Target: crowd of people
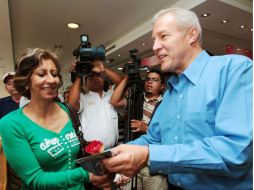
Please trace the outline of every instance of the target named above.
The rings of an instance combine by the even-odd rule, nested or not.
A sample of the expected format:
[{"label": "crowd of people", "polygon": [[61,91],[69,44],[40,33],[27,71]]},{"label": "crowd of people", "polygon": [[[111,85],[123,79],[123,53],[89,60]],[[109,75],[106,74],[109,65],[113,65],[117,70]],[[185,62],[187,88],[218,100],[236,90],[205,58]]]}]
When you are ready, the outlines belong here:
[{"label": "crowd of people", "polygon": [[[71,67],[71,72],[75,72],[75,79],[72,85],[64,94],[64,100],[59,99],[59,89],[63,84],[60,67],[57,56],[49,50],[38,48],[26,50],[17,60],[15,66],[15,72],[8,72],[3,77],[3,83],[10,96],[0,99],[0,154],[0,170],[1,189],[8,189],[13,190],[24,189],[70,189],[74,190],[91,189],[119,189],[130,190],[134,187],[138,190],[149,190],[216,189],[252,189],[252,60],[244,56],[236,55],[210,56],[202,47],[202,30],[197,15],[192,11],[180,8],[170,8],[159,11],[154,17],[152,34],[153,44],[153,50],[160,62],[160,70],[150,69],[144,77],[142,119],[138,120],[132,118],[129,128],[135,133],[139,134],[137,138],[124,144],[118,145],[118,110],[128,108],[128,76],[123,77],[113,70],[108,68],[99,60],[92,61],[93,69],[84,75],[77,72],[77,61]],[[104,175],[96,175],[80,166],[75,162],[81,149],[79,136],[74,128],[70,113],[63,102],[69,103],[77,114],[80,120],[83,137],[86,141],[98,140],[102,142],[105,150],[111,150],[112,156],[101,160],[106,170]],[[106,86],[105,79],[112,81],[112,86]],[[83,84],[88,90],[87,94],[82,92]],[[24,98],[27,103],[20,103]],[[169,74],[165,80],[165,73]]]}]

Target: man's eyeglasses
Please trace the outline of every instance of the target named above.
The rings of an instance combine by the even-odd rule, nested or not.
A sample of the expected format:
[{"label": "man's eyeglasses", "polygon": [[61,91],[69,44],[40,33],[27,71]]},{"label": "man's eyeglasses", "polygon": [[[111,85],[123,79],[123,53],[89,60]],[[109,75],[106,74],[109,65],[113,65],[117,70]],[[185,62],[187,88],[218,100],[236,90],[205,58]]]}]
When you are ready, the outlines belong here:
[{"label": "man's eyeglasses", "polygon": [[156,83],[161,81],[161,80],[157,78],[153,78],[147,77],[145,79],[146,82],[153,81],[151,82],[156,82]]}]

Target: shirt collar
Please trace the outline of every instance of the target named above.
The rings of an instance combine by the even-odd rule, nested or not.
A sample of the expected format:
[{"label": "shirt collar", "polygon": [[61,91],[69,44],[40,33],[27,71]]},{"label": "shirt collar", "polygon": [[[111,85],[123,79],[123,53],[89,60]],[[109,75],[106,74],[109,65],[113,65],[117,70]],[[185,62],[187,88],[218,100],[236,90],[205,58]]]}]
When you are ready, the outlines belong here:
[{"label": "shirt collar", "polygon": [[178,76],[176,75],[172,75],[168,80],[168,90],[171,92],[173,88],[178,89],[178,86],[179,78],[188,78],[195,86],[198,82],[199,78],[203,71],[210,57],[207,53],[207,52],[203,50],[185,70],[183,73]]},{"label": "shirt collar", "polygon": [[[95,94],[99,96],[99,93],[91,91],[88,91],[88,94]],[[103,91],[102,96],[103,98],[105,95],[105,91]]]},{"label": "shirt collar", "polygon": [[201,75],[210,57],[206,51],[204,49],[194,60],[185,70],[182,74],[186,76],[194,85],[197,85],[199,78]]},{"label": "shirt collar", "polygon": [[151,101],[149,102],[158,101],[159,102],[162,98],[161,94],[159,97],[150,99],[145,97],[144,95],[144,98],[145,102]]}]

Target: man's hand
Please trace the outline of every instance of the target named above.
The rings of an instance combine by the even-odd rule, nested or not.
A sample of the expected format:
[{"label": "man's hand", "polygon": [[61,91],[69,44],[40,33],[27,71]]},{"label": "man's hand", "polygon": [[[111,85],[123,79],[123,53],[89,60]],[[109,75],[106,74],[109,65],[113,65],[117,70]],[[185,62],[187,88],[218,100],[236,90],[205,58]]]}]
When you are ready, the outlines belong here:
[{"label": "man's hand", "polygon": [[94,67],[93,67],[92,71],[96,72],[97,73],[104,73],[105,72],[105,68],[102,61],[98,59],[96,60],[92,63]]},{"label": "man's hand", "polygon": [[71,65],[69,71],[70,69],[70,74],[72,72],[76,72],[76,65],[77,61],[74,61]]},{"label": "man's hand", "polygon": [[120,173],[125,175],[126,176],[130,177],[135,176],[138,171],[145,166],[148,160],[149,154],[148,146],[143,146],[131,145],[123,144],[125,145],[120,145],[116,147],[111,149],[112,154],[113,156],[109,158],[107,158],[102,161],[105,166],[108,170],[109,172],[116,173]]},{"label": "man's hand", "polygon": [[112,174],[108,173],[104,175],[101,176],[97,176],[91,173],[89,173],[90,182],[95,186],[98,187],[105,189],[112,189],[109,187],[111,187],[113,179],[114,179]]},{"label": "man's hand", "polygon": [[147,125],[144,121],[134,120],[135,119],[131,120],[131,124],[132,132],[141,132],[146,133],[147,131],[148,126]]}]

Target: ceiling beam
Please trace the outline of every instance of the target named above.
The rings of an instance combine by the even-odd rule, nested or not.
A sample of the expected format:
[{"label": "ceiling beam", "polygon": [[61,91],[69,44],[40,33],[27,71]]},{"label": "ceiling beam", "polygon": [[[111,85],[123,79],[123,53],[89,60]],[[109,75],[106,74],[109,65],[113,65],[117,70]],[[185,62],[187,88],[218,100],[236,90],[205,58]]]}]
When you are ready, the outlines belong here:
[{"label": "ceiling beam", "polygon": [[[106,47],[106,49],[109,49],[106,54],[106,56],[110,55],[111,54],[130,43],[138,39],[148,33],[152,31],[152,15],[150,19],[141,24],[130,32],[126,33],[116,40],[111,44]],[[179,0],[179,1],[172,3],[171,3],[166,7],[164,8],[175,7],[180,7],[188,9],[191,9],[204,2],[206,1],[204,0],[196,0],[188,1],[188,3],[186,3],[186,0]]]}]

